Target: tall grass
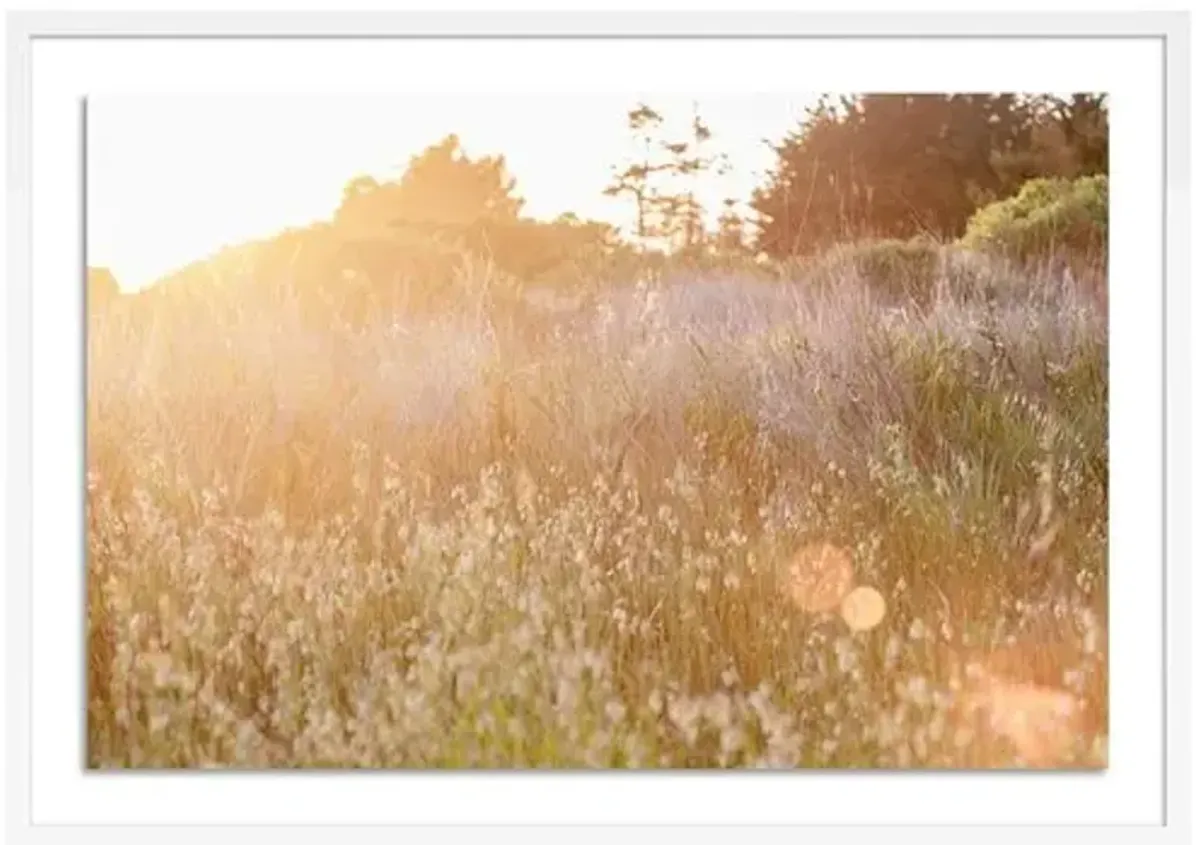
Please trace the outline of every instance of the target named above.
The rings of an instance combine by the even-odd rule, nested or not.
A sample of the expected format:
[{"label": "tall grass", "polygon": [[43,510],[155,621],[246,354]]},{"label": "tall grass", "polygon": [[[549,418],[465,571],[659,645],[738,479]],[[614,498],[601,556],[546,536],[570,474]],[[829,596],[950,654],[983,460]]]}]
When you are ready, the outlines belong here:
[{"label": "tall grass", "polygon": [[[88,448],[88,761],[92,767],[917,767],[1104,766],[1107,729],[1107,330],[1103,309],[1075,287],[1032,276],[975,291],[961,287],[899,308],[849,272],[839,285],[697,277],[615,291],[570,311],[534,319],[471,306],[455,314],[316,332],[292,310],[160,313],[157,328],[121,303],[95,317],[89,337]],[[888,605],[881,624],[863,632],[796,602],[796,553],[818,545],[843,550],[855,583],[876,588]],[[1041,744],[1024,741],[1004,718],[1041,719],[1031,697],[1052,690],[1071,702]]]}]

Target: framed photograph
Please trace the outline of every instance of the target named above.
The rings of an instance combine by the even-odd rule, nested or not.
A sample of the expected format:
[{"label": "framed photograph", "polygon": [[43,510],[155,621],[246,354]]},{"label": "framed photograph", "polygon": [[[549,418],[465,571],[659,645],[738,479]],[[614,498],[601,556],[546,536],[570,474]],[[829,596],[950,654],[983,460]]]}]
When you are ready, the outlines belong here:
[{"label": "framed photograph", "polygon": [[689,835],[854,841],[891,827],[943,842],[1071,835],[1180,843],[1190,838],[1187,403],[1188,22],[1187,14],[815,14],[791,12],[449,12],[31,13],[9,16],[7,828],[13,842],[289,837],[473,836],[484,826],[530,838]]}]

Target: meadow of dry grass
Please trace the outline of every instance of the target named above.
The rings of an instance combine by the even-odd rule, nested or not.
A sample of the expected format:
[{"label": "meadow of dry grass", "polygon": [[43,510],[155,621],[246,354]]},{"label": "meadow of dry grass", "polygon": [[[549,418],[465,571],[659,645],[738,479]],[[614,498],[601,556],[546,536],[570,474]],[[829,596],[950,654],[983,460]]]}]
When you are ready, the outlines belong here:
[{"label": "meadow of dry grass", "polygon": [[135,315],[121,303],[90,322],[88,380],[88,764],[93,767],[1103,767],[1107,735],[1107,333],[1105,308],[1079,286],[981,264],[919,307],[882,301],[850,274],[834,286],[733,275],[680,278],[611,291],[584,304],[505,317],[478,295],[461,312],[319,331],[285,308]]}]

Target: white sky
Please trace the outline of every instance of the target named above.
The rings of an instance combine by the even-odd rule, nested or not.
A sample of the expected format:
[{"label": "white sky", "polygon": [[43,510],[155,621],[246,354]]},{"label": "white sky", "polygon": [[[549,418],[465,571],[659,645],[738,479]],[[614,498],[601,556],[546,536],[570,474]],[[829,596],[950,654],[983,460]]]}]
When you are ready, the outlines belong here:
[{"label": "white sky", "polygon": [[[112,96],[89,99],[87,125],[87,264],[110,268],[126,290],[141,287],[228,244],[268,236],[284,228],[331,217],[346,182],[357,175],[399,176],[411,156],[453,131],[459,135],[468,156],[504,154],[528,215],[549,218],[566,211],[619,224],[629,222],[630,202],[602,197],[613,165],[626,159],[631,149],[625,114],[640,98],[636,93],[574,97],[543,95],[471,97],[355,96]],[[694,103],[713,132],[711,149],[729,154],[735,172],[719,181],[712,178],[701,197],[715,214],[724,196],[746,200],[775,160],[764,139],[776,142],[797,126],[812,95],[754,94],[686,97],[645,95],[673,129],[687,131]]]}]

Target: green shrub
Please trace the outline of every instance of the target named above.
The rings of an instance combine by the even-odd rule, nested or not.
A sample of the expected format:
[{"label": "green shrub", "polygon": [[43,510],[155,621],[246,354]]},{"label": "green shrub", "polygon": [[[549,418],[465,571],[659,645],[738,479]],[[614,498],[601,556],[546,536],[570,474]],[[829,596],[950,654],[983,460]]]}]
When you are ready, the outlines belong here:
[{"label": "green shrub", "polygon": [[1065,251],[1068,255],[1093,256],[1104,253],[1107,248],[1108,187],[1107,176],[1096,175],[1070,181],[1062,179],[1040,179],[1028,181],[1017,195],[984,207],[973,216],[962,239],[962,244],[969,249],[1001,254],[1023,261],[1042,259]]}]

